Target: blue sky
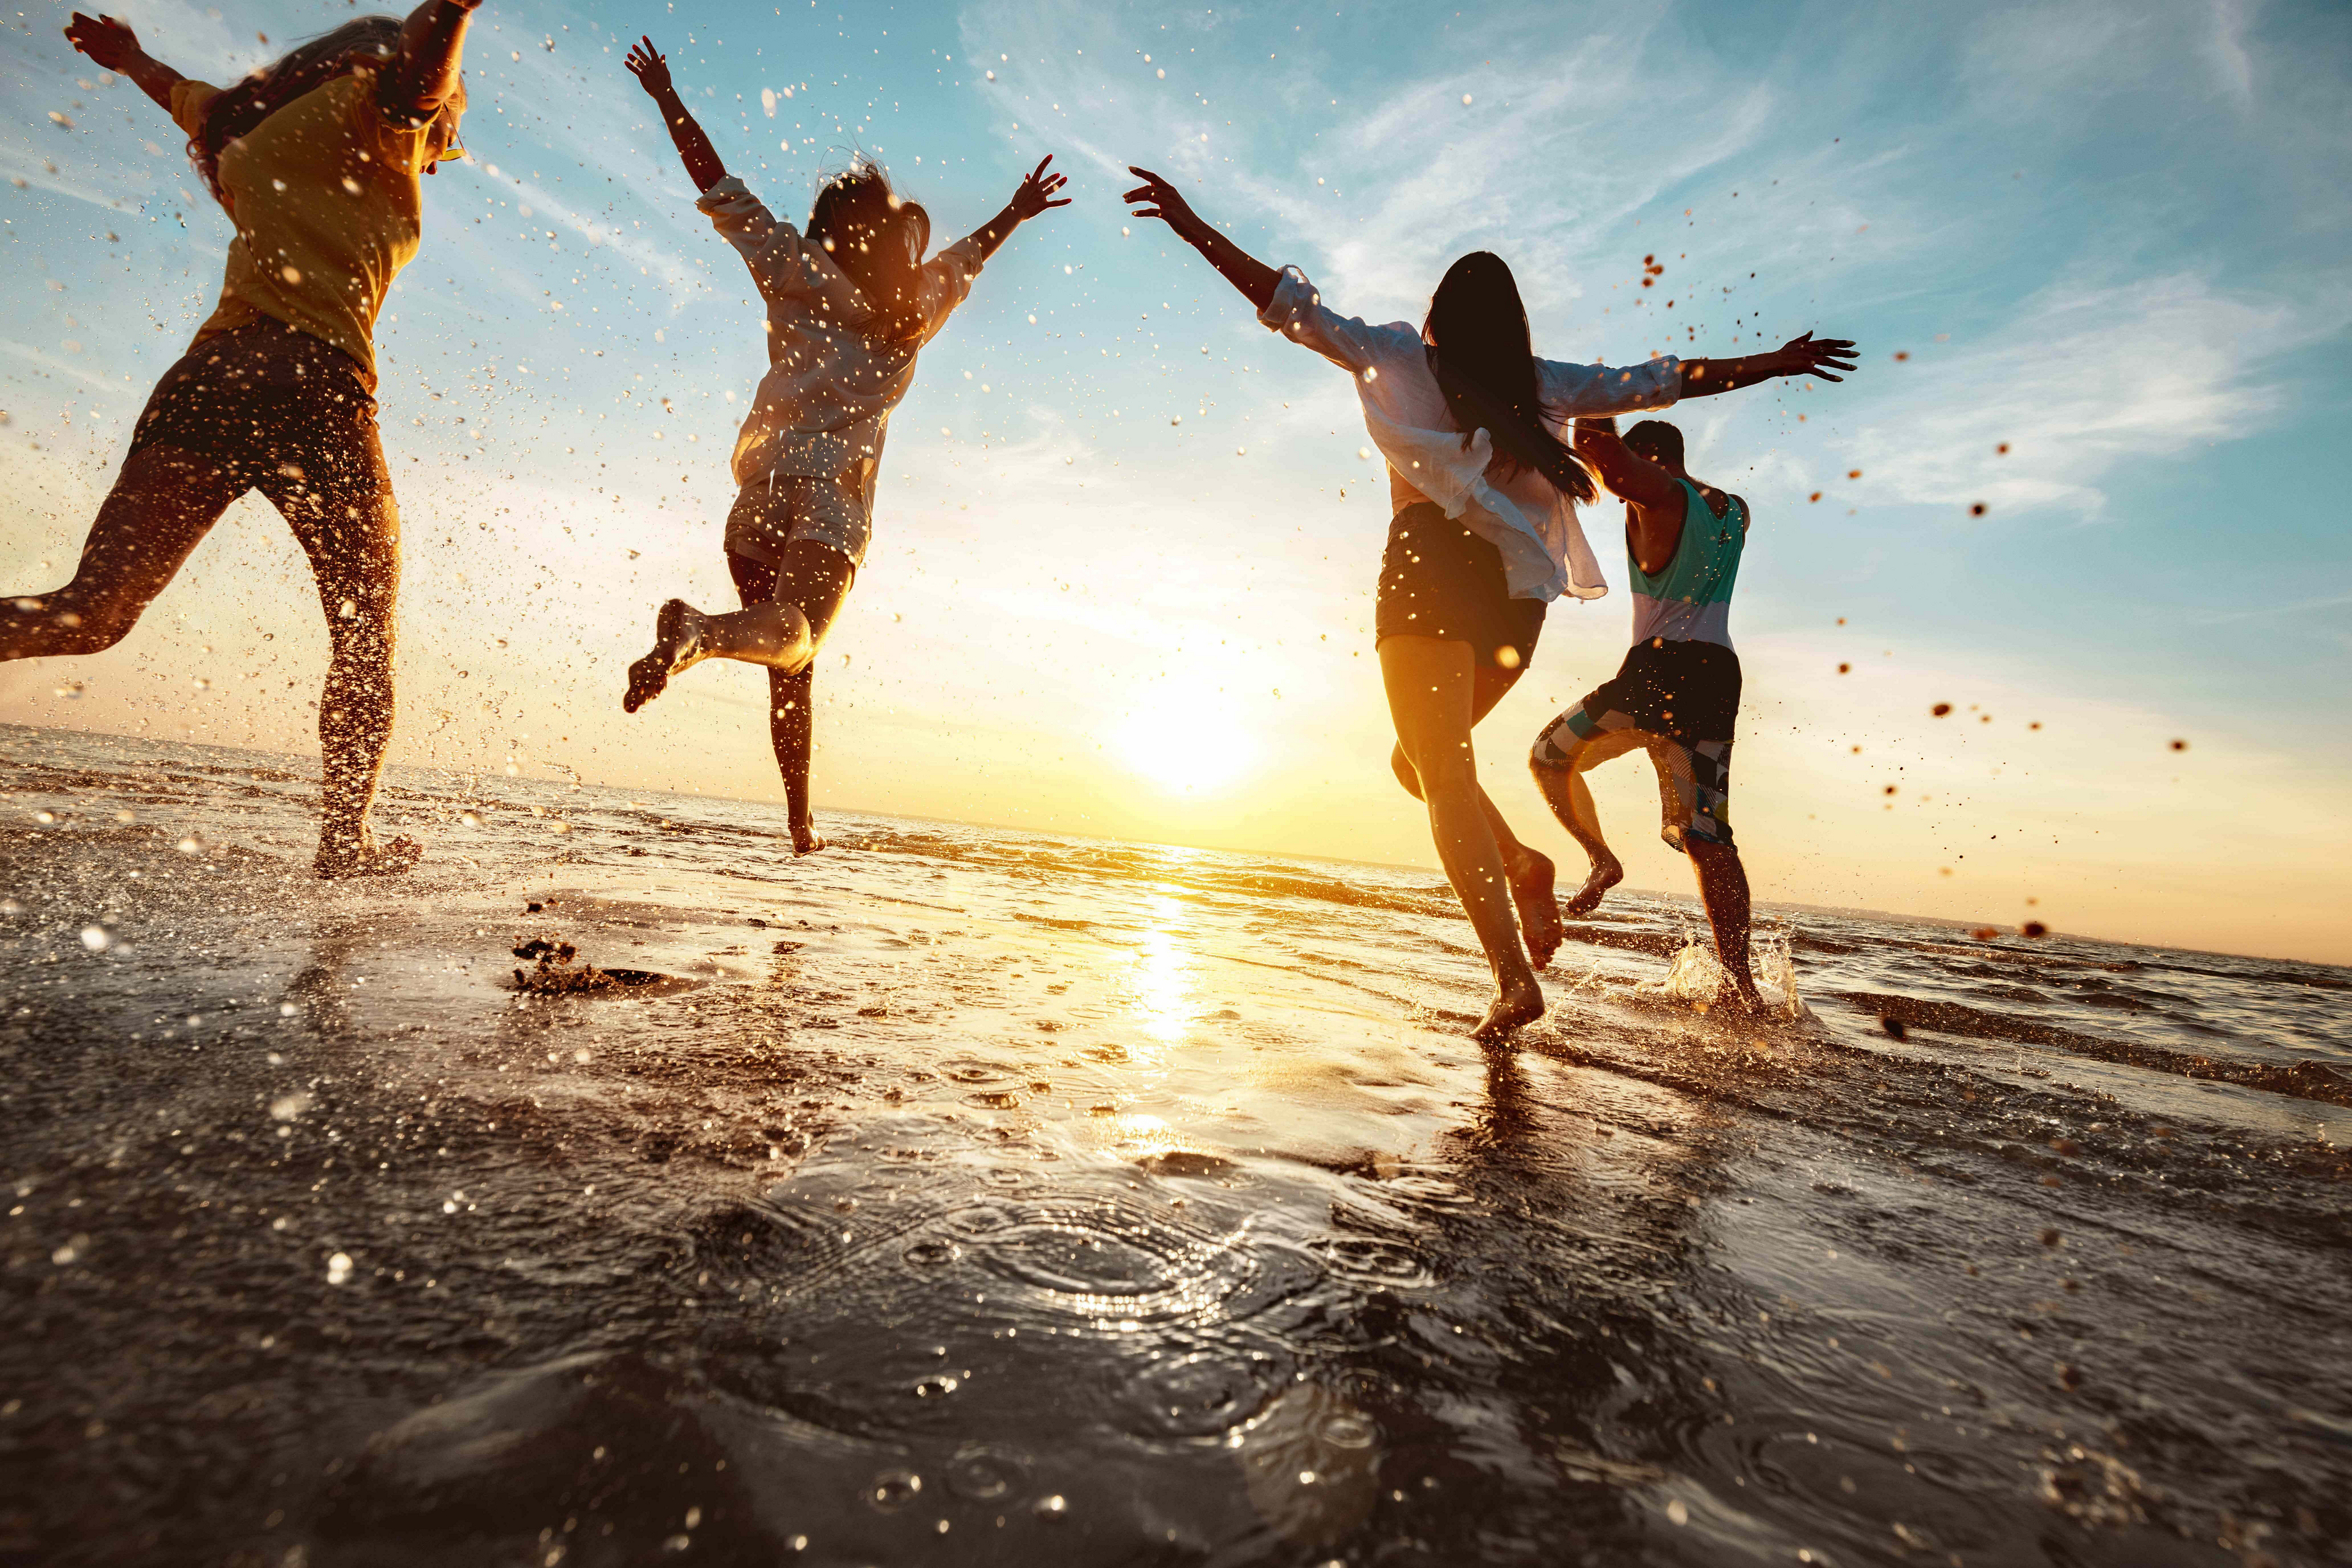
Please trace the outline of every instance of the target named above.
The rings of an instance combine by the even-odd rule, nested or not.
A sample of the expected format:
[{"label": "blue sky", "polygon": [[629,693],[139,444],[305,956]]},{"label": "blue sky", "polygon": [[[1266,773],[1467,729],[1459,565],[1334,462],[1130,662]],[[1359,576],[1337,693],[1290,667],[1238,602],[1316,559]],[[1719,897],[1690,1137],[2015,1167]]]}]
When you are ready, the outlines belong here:
[{"label": "blue sky", "polygon": [[[878,154],[948,237],[976,226],[1052,151],[1077,201],[1016,235],[932,349],[892,427],[872,559],[824,658],[823,802],[1375,859],[1428,859],[1423,820],[1385,779],[1386,727],[1367,631],[1385,502],[1343,376],[1265,332],[1207,267],[1117,202],[1126,162],[1159,168],[1263,258],[1303,265],[1343,310],[1414,321],[1452,256],[1493,247],[1518,270],[1542,353],[1567,360],[1748,351],[1812,327],[1861,341],[1864,368],[1843,385],[1765,388],[1686,407],[1694,469],[1748,496],[1759,517],[1733,625],[1749,674],[1736,817],[1764,896],[2014,921],[2030,907],[2074,930],[2352,960],[2334,825],[2345,812],[2352,565],[2326,454],[2346,450],[2352,18],[2340,7],[2243,5],[1550,7],[966,5],[508,5],[491,0],[473,35],[467,163],[427,182],[427,240],[381,323],[383,422],[408,527],[402,757],[772,796],[749,671],[697,672],[636,721],[612,702],[652,605],[671,591],[724,603],[725,453],[763,356],[752,299],[619,57],[651,31],[727,162],[790,217],[855,147]],[[44,5],[3,39],[0,571],[17,592],[63,575],[148,387],[212,306],[226,236],[158,110],[71,53]],[[302,746],[322,638],[283,526],[246,501],[125,646],[88,661],[0,671],[0,717]],[[1553,612],[1534,670],[1479,735],[1496,799],[1571,863],[1518,767],[1536,726],[1614,668],[1627,614],[1612,508],[1586,517],[1617,593]],[[352,13],[315,3],[212,9],[174,0],[126,11],[160,58],[217,80]],[[1631,767],[1601,791],[1638,882],[1683,887]]]}]

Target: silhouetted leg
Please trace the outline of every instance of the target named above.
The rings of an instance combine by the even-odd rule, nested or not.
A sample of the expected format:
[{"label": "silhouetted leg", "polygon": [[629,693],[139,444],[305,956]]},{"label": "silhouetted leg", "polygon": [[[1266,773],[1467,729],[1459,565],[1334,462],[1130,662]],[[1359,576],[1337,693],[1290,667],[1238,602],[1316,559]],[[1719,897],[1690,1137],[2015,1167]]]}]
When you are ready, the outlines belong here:
[{"label": "silhouetted leg", "polygon": [[1496,1040],[1542,1014],[1544,998],[1521,948],[1502,853],[1477,784],[1471,737],[1475,689],[1473,648],[1469,643],[1413,637],[1390,637],[1380,641],[1379,654],[1398,741],[1423,789],[1436,847],[1450,880],[1476,932],[1495,978],[1496,995],[1474,1033],[1483,1040]]},{"label": "silhouetted leg", "polygon": [[1581,918],[1599,906],[1607,892],[1623,879],[1622,866],[1604,840],[1595,803],[1582,775],[1591,768],[1643,743],[1641,732],[1630,730],[1597,731],[1588,736],[1577,736],[1564,716],[1540,736],[1530,752],[1530,771],[1559,823],[1587,853],[1591,866],[1586,883],[1562,907],[1567,917]]},{"label": "silhouetted leg", "polygon": [[[1549,858],[1521,843],[1480,784],[1477,796],[1502,856],[1529,959],[1538,970],[1548,965],[1562,940],[1560,915],[1554,894],[1556,869]],[[1523,670],[1480,664],[1474,677],[1473,727],[1481,722],[1514,687]],[[1416,774],[1401,744],[1392,749],[1391,766],[1402,787],[1417,799],[1423,798]]]},{"label": "silhouetted leg", "polygon": [[807,651],[794,668],[769,668],[771,740],[787,796],[788,813],[797,854],[809,854],[827,846],[814,826],[809,793],[814,730],[813,661],[854,582],[856,567],[838,549],[812,541],[794,540],[786,548],[782,563],[774,569],[743,556],[730,556],[739,592],[747,605],[789,609],[806,629]]},{"label": "silhouetted leg", "polygon": [[210,459],[157,443],[131,453],[89,531],[74,580],[54,592],[0,599],[0,660],[94,653],[119,643],[173,578],[222,513],[247,488]]},{"label": "silhouetted leg", "polygon": [[1743,999],[1751,1006],[1761,1009],[1763,1001],[1749,973],[1750,889],[1737,847],[1692,837],[1686,838],[1685,847],[1692,862],[1722,964]]},{"label": "silhouetted leg", "polygon": [[315,868],[325,878],[394,874],[414,867],[422,850],[406,837],[376,845],[367,821],[394,719],[394,622],[401,563],[397,510],[376,432],[372,423],[301,445],[308,467],[290,461],[261,486],[291,527],[309,555],[330,635],[331,660],[320,703],[319,731],[322,752],[322,822]]}]

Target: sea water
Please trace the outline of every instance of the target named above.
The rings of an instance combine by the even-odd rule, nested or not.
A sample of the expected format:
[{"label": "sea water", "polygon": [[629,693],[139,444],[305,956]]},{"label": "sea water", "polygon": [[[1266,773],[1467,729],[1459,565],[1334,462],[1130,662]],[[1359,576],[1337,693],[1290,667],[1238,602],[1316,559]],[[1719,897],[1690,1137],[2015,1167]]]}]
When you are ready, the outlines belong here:
[{"label": "sea water", "polygon": [[[0,1338],[0,1554],[38,1563],[2239,1563],[2334,1561],[2352,1531],[2352,1343],[2345,1142],[2352,1131],[2352,974],[2338,969],[1764,906],[1758,955],[1772,1016],[1727,1014],[1690,902],[1619,891],[1546,972],[1551,1015],[1496,1053],[1464,1037],[1486,989],[1472,933],[1433,873],[829,813],[834,849],[797,861],[774,806],[395,769],[379,818],[428,845],[414,877],[323,886],[308,874],[316,787],[309,765],[258,754],[14,728],[0,734],[0,1051],[8,1325]],[[550,994],[548,972],[621,977]]]}]

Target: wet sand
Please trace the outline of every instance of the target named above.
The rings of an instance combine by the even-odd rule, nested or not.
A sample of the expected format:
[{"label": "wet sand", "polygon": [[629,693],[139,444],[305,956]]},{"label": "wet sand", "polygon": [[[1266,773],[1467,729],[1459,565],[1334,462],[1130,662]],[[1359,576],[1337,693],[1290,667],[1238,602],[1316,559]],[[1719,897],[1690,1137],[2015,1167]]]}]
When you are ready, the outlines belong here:
[{"label": "wet sand", "polygon": [[[1805,1005],[1794,1020],[1731,1025],[1662,985],[1698,922],[1686,902],[1619,893],[1545,976],[1552,1017],[1491,1057],[1461,1035],[1483,1001],[1476,949],[1433,875],[836,816],[837,850],[798,862],[772,808],[537,784],[395,774],[384,816],[429,847],[419,875],[387,886],[322,885],[307,875],[310,783],[283,759],[14,729],[0,731],[8,1334],[0,1338],[0,1558],[54,1563],[2324,1563],[2352,1532],[2352,1273],[2346,1270],[2352,980],[2346,971],[1804,912],[1774,917]],[[578,963],[662,979],[566,994],[517,988],[532,940],[572,943]]]}]

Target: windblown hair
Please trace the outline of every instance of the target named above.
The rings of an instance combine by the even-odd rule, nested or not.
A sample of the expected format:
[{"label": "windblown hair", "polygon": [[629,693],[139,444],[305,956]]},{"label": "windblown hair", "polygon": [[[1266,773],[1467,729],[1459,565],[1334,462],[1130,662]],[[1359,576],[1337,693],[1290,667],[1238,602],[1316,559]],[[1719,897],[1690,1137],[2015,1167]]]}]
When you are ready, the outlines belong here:
[{"label": "windblown hair", "polygon": [[893,340],[910,336],[922,326],[919,310],[920,261],[929,243],[931,224],[924,207],[898,195],[883,167],[861,155],[844,172],[826,181],[817,193],[807,228],[808,240],[821,247],[853,281],[877,313],[877,336]]},{"label": "windblown hair", "polygon": [[198,133],[189,141],[189,156],[216,198],[227,201],[217,174],[220,156],[230,142],[257,128],[273,111],[340,77],[359,70],[377,71],[397,55],[404,23],[394,16],[371,15],[352,19],[319,37],[300,45],[272,64],[254,71],[211,100]]},{"label": "windblown hair", "polygon": [[1633,426],[1622,437],[1623,445],[1637,454],[1678,468],[1685,466],[1685,443],[1683,435],[1677,426],[1661,420],[1646,419]]},{"label": "windblown hair", "polygon": [[1467,448],[1476,429],[1489,431],[1502,473],[1507,476],[1534,468],[1570,499],[1589,502],[1596,493],[1591,476],[1566,445],[1547,427],[1525,307],[1509,267],[1492,252],[1465,254],[1449,268],[1434,293],[1422,331],[1430,365]]}]

